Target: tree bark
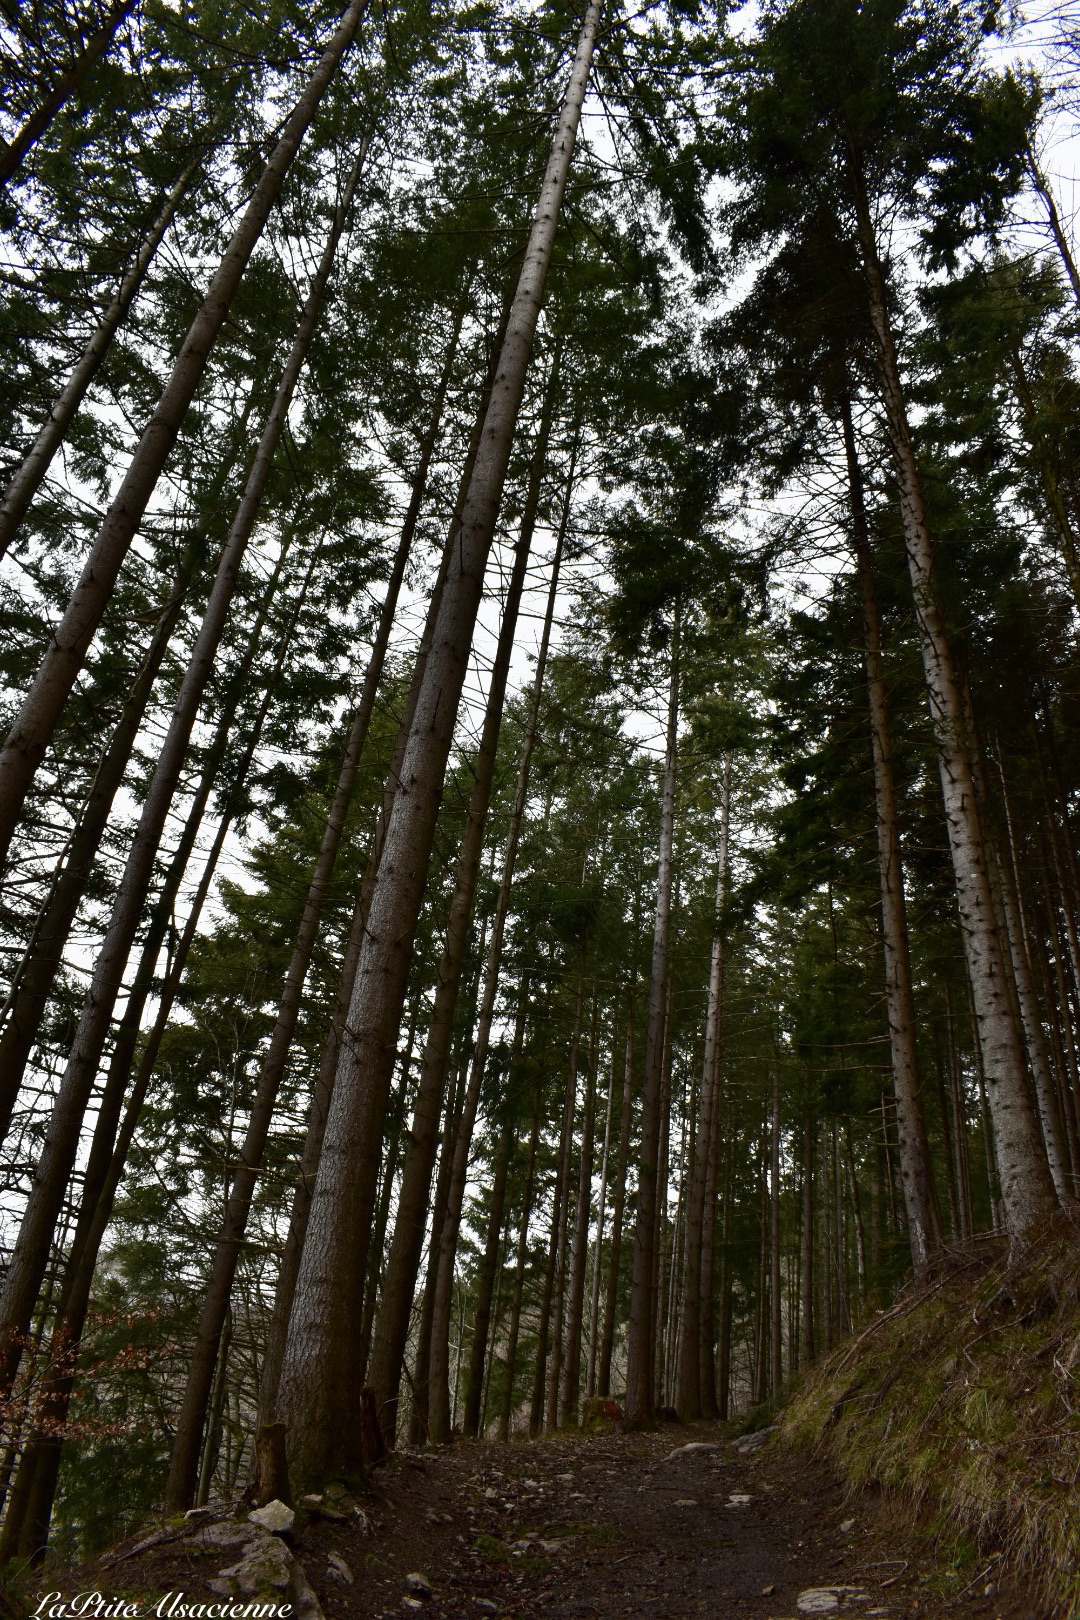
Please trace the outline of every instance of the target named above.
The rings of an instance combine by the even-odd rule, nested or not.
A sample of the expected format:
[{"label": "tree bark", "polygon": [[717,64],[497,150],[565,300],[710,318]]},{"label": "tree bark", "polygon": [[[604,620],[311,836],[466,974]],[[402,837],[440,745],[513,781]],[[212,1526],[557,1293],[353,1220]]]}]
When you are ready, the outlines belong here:
[{"label": "tree bark", "polygon": [[632,981],[628,991],[627,1026],[619,1141],[612,1216],[612,1237],[605,1294],[604,1323],[596,1392],[602,1397],[608,1397],[610,1392],[623,1227],[623,1217],[633,1109],[634,1009],[635,987]]},{"label": "tree bark", "polygon": [[61,74],[52,88],[0,154],[0,185],[5,184],[16,174],[29,151],[47,129],[61,108],[84,81],[92,68],[108,49],[124,19],[134,10],[137,0],[114,0],[101,26],[85,40],[71,67]]},{"label": "tree bark", "polygon": [[501,1129],[496,1153],[485,1247],[477,1275],[473,1332],[463,1412],[462,1428],[464,1435],[475,1437],[480,1434],[487,1348],[499,1257],[509,1164],[513,1135],[511,1125],[508,1119]]},{"label": "tree bark", "polygon": [[[333,1010],[312,1097],[286,1241],[279,1272],[260,1381],[260,1417],[265,1422],[277,1416],[279,1387],[288,1329],[322,1150],[323,1139],[367,928],[367,919],[393,804],[400,783],[408,741],[432,643],[453,544],[459,532],[464,503],[481,439],[510,308],[505,306],[481,394],[449,529],[450,542],[444,550],[432,592],[386,784],[383,803],[354,907]],[[424,492],[417,478],[406,523],[416,524]],[[428,456],[420,458],[427,468],[438,428],[433,419]]]},{"label": "tree bark", "polygon": [[897,1110],[900,1167],[915,1276],[924,1277],[941,1250],[941,1234],[920,1087],[913,994],[888,695],[882,652],[880,615],[864,500],[862,471],[857,452],[850,402],[845,396],[840,403],[847,472],[850,521],[862,609],[865,669],[870,712],[888,1021],[893,1081]]},{"label": "tree bark", "polygon": [[107,513],[72,596],[0,754],[0,866],[2,870],[26,795],[104,612],[122,564],[176,438],[245,269],[306,130],[366,8],[367,0],[351,0],[282,132],[185,339],[166,386]]},{"label": "tree bark", "polygon": [[883,403],[899,488],[900,506],[929,702],[937,748],[962,935],[984,1066],[1007,1232],[1014,1248],[1033,1225],[1054,1207],[1054,1193],[1025,1077],[1021,1045],[1008,990],[978,803],[969,718],[933,580],[933,548],[910,430],[865,180],[854,153],[849,170],[871,320],[875,335]]},{"label": "tree bark", "polygon": [[595,1114],[595,1085],[598,1003],[594,985],[592,1023],[583,1115],[577,1191],[570,1248],[568,1284],[566,1299],[565,1345],[559,1406],[561,1425],[566,1426],[578,1424],[578,1402],[580,1386],[582,1327],[585,1278],[591,1208]]},{"label": "tree bark", "polygon": [[[175,1512],[187,1507],[195,1484],[198,1453],[220,1335],[223,1327],[254,1190],[301,1008],[302,996],[364,749],[423,493],[436,429],[429,433],[417,472],[360,698],[355,711],[321,845],[306,896],[274,1026],[263,1062],[198,1325],[183,1403],[178,1417],[166,1494],[166,1511]],[[464,312],[460,312],[438,390],[435,423],[439,420]]]},{"label": "tree bark", "polygon": [[[712,1358],[712,1273],[715,1221],[716,1116],[719,1104],[724,953],[721,922],[725,894],[729,816],[729,763],[725,764],[721,829],[707,998],[705,1043],[687,1198],[682,1293],[680,1311],[680,1350],[675,1401],[681,1418],[689,1422],[704,1415],[703,1375]],[[708,1198],[711,1178],[713,1199]]]},{"label": "tree bark", "polygon": [[[207,763],[161,893],[110,1062],[83,1179],[81,1206],[60,1286],[49,1361],[60,1373],[46,1384],[41,1407],[43,1421],[28,1443],[19,1469],[26,1472],[26,1489],[8,1506],[0,1552],[1,1563],[9,1550],[31,1558],[44,1549],[60,1466],[64,1427],[77,1368],[77,1357],[97,1261],[150,1082],[162,1038],[232,818],[230,811],[223,818],[206,861],[160,1000],[157,1017],[140,1053],[138,1069],[120,1120],[120,1109],[140,1030],[142,1013],[164,932],[217,772],[218,760],[233,729],[235,708],[229,703],[209,747]],[[305,582],[280,640],[262,701],[233,780],[230,798],[240,793],[254,755],[307,590]],[[263,623],[261,613],[249,639],[248,652],[231,684],[233,699],[239,693]],[[269,605],[288,547],[284,548],[263,597],[263,612]]]},{"label": "tree bark", "polygon": [[498,1439],[501,1444],[508,1444],[513,1410],[514,1380],[519,1337],[525,1272],[528,1255],[528,1233],[533,1206],[536,1156],[542,1110],[542,1090],[538,1086],[530,1135],[523,1191],[507,1339],[506,1364],[506,1378],[499,1416]]},{"label": "tree bark", "polygon": [[[121,785],[154,686],[198,564],[205,524],[198,524],[189,537],[170,599],[166,602],[116,726],[102,756],[52,886],[16,974],[2,1016],[4,1027],[0,1042],[0,1136],[6,1136],[25,1069],[47,1007],[47,999],[61,961],[107,823],[115,795]],[[205,512],[213,512],[221,500],[237,458],[235,449],[217,474],[202,504]],[[240,438],[256,396],[251,390],[238,424]]]},{"label": "tree bark", "polygon": [[[507,684],[527,566],[538,513],[555,402],[555,373],[553,368],[534,452],[519,537],[490,684],[483,732],[475,765],[453,896],[420,1075],[384,1289],[377,1314],[370,1377],[388,1444],[392,1444],[396,1429],[398,1393],[413,1297],[427,1221],[427,1202],[437,1147],[437,1127],[445,1090],[460,982],[468,947]],[[470,1133],[468,1093],[463,1113]]]},{"label": "tree bark", "polygon": [[447,581],[370,909],[347,1033],[332,1097],[291,1320],[280,1397],[296,1453],[289,1463],[298,1482],[316,1481],[348,1459],[351,1414],[358,1395],[349,1333],[359,1314],[357,1292],[374,1191],[395,1027],[400,1015],[438,809],[489,554],[598,29],[600,7],[589,5],[512,308],[498,375]]},{"label": "tree bark", "polygon": [[184,169],[169,193],[87,345],[50,410],[29,451],[9,481],[0,504],[0,559],[5,555],[89,387],[106,356],[115,335],[126,316],[201,159],[196,159]]},{"label": "tree bark", "polygon": [[600,1300],[602,1269],[602,1255],[605,1226],[611,1140],[618,1066],[618,1049],[613,1039],[611,1073],[609,1079],[605,1115],[605,1124],[601,1162],[595,1236],[592,1247],[592,1263],[588,1336],[588,1355],[585,1390],[586,1397],[590,1398],[596,1395],[596,1378],[599,1348]]},{"label": "tree bark", "polygon": [[643,1089],[637,1201],[628,1342],[626,1413],[630,1422],[648,1422],[653,1416],[653,1361],[656,1311],[654,1291],[655,1239],[660,1136],[660,1100],[663,1064],[664,1018],[672,880],[678,705],[679,700],[678,617],[676,613],[671,652],[657,888]]},{"label": "tree bark", "polygon": [[6,1378],[13,1377],[19,1358],[19,1335],[25,1331],[47,1258],[49,1242],[76,1156],[80,1131],[129,952],[138,927],[160,840],[182,772],[196,718],[223,634],[249,538],[257,516],[290,405],[314,331],[367,146],[365,139],[342,195],[286,364],[234,517],[187,670],[153,772],[56,1102],[0,1303],[0,1337]]},{"label": "tree bark", "polygon": [[1029,174],[1034,188],[1046,206],[1050,228],[1076,302],[1080,307],[1080,274],[1070,244],[1063,228],[1054,197],[1043,174],[1032,146],[1027,142],[1025,152]]},{"label": "tree bark", "polygon": [[[714,1282],[716,1265],[717,1224],[717,1202],[721,1154],[721,1130],[723,1118],[724,996],[725,952],[719,914],[715,921],[710,973],[710,996],[715,981],[715,1003],[708,1004],[714,1016],[712,1036],[713,1095],[710,1119],[702,1236],[699,1323],[700,1347],[700,1398],[702,1415],[710,1419],[720,1416],[716,1387],[716,1310]],[[730,844],[732,756],[725,756],[721,780],[721,813],[718,858],[718,914],[726,894]]]}]

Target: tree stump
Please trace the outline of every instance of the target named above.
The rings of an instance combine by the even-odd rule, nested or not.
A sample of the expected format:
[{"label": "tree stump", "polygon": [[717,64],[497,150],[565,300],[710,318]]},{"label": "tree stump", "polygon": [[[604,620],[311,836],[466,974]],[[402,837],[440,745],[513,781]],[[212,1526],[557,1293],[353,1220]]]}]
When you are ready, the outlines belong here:
[{"label": "tree stump", "polygon": [[257,1433],[255,1447],[255,1475],[252,1490],[252,1501],[256,1507],[261,1507],[276,1499],[292,1506],[285,1445],[286,1427],[284,1421],[261,1425]]}]

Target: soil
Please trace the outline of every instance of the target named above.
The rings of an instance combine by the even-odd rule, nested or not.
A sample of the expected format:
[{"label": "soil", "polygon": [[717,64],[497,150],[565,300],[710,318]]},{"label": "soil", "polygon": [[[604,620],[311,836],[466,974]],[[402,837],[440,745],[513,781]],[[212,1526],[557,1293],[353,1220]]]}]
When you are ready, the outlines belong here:
[{"label": "soil", "polygon": [[[600,1616],[655,1620],[707,1615],[713,1620],[798,1620],[808,1612],[880,1620],[986,1617],[990,1620],[1048,1620],[1051,1611],[1000,1573],[997,1559],[985,1555],[945,1566],[924,1534],[905,1522],[895,1505],[867,1493],[851,1496],[817,1459],[780,1452],[771,1441],[753,1456],[740,1455],[718,1425],[667,1425],[655,1432],[560,1436],[506,1447],[481,1442],[397,1455],[356,1497],[326,1501],[339,1518],[311,1517],[296,1531],[295,1550],[329,1620],[391,1620],[413,1612],[439,1620],[478,1620],[481,1615],[571,1620]],[[50,1578],[49,1587],[147,1595],[182,1590],[188,1602],[221,1598],[205,1585],[223,1563],[221,1551],[200,1554],[184,1540],[108,1558],[78,1573],[77,1584]],[[417,1575],[426,1588],[410,1592],[408,1578]]]}]

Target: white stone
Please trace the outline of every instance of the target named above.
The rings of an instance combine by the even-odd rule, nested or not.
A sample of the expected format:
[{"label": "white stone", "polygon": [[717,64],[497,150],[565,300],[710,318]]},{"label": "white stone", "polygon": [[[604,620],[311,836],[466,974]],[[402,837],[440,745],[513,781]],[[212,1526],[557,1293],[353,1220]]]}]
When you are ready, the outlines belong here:
[{"label": "white stone", "polygon": [[834,1589],[817,1588],[804,1590],[797,1596],[797,1606],[800,1614],[816,1615],[832,1613],[839,1608],[839,1597]]},{"label": "white stone", "polygon": [[295,1511],[279,1499],[274,1499],[264,1506],[252,1511],[249,1515],[250,1522],[275,1535],[286,1535],[292,1532],[295,1522]]},{"label": "white stone", "polygon": [[433,1587],[427,1576],[420,1571],[409,1572],[405,1577],[404,1582],[406,1590],[415,1595],[430,1597],[433,1593]]},{"label": "white stone", "polygon": [[668,1462],[676,1458],[689,1455],[716,1451],[720,1448],[715,1443],[699,1442],[691,1442],[675,1449],[666,1455],[661,1461]]}]

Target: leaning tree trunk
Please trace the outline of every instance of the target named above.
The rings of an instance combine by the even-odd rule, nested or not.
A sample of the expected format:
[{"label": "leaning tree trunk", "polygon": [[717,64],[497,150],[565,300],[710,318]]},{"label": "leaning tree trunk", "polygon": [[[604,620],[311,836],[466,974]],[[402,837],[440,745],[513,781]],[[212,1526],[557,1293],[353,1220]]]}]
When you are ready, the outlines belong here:
[{"label": "leaning tree trunk", "polygon": [[566,536],[576,469],[577,444],[575,440],[568,469],[545,620],[502,867],[473,1045],[468,1083],[455,1148],[448,1207],[444,1221],[439,1251],[429,1380],[432,1393],[429,1400],[429,1425],[431,1438],[440,1444],[449,1438],[449,1412],[444,1402],[449,1363],[449,1334],[455,1258],[473,1129],[485,1071],[501,970],[503,942],[535,742],[540,697],[546,666],[562,552]]},{"label": "leaning tree trunk", "polygon": [[185,339],[164,390],[110,506],[64,615],[50,637],[49,647],[0,753],[0,866],[2,870],[27,793],[110,598],[121,566],[176,438],[247,265],[306,130],[366,8],[368,0],[351,0],[280,136]]},{"label": "leaning tree trunk", "polygon": [[[98,1255],[145,1099],[164,1031],[232,818],[226,814],[215,836],[161,998],[155,1023],[140,1052],[138,1069],[120,1122],[120,1111],[140,1032],[142,1013],[165,930],[230,736],[235,728],[236,701],[255,655],[262,626],[289,548],[286,544],[267,588],[241,664],[233,675],[225,709],[207,751],[207,761],[154,912],[106,1076],[82,1184],[81,1206],[57,1299],[48,1377],[40,1397],[38,1427],[21,1460],[16,1492],[5,1516],[0,1563],[10,1554],[34,1558],[44,1548],[60,1464],[64,1427],[76,1372],[81,1337]],[[246,779],[303,605],[317,556],[317,549],[280,640],[260,707],[251,727],[229,796],[236,797]]]},{"label": "leaning tree trunk", "polygon": [[[159,952],[163,929],[147,940],[140,969],[114,1047],[83,1178],[82,1204],[61,1282],[49,1359],[49,1376],[40,1398],[38,1430],[26,1447],[5,1518],[0,1563],[10,1554],[35,1559],[45,1546],[60,1465],[65,1424],[76,1372],[80,1343],[99,1251],[142,1109],[168,1018],[234,812],[226,811],[212,844],[163,990],[154,1024],[139,1053],[139,1065],[118,1131],[119,1108],[134,1055],[151,972]],[[187,818],[186,828],[155,907],[155,916],[168,920],[217,772],[217,763],[235,726],[235,704],[230,700],[207,752],[208,762]],[[242,791],[308,589],[305,582],[283,631],[258,712],[248,732],[244,753],[233,777],[230,801]],[[258,644],[263,615],[275,592],[277,574],[288,551],[285,547],[263,597],[263,604],[244,659],[230,682],[233,696],[237,696]],[[307,573],[309,583],[318,550]]]},{"label": "leaning tree trunk", "polygon": [[493,536],[599,23],[600,6],[589,5],[512,308],[498,375],[446,585],[371,904],[347,1032],[331,1102],[291,1318],[279,1397],[293,1442],[290,1463],[299,1482],[318,1480],[355,1456],[356,1357],[350,1336],[357,1322],[393,1054],[444,778]]},{"label": "leaning tree trunk", "polygon": [[880,613],[850,401],[845,397],[841,403],[851,528],[862,607],[864,658],[871,723],[887,1008],[894,1092],[896,1097],[900,1167],[915,1276],[924,1276],[941,1248],[941,1233],[922,1103],[916,1040],[916,1029],[887,686],[882,655]]},{"label": "leaning tree trunk", "polygon": [[1080,307],[1080,275],[1072,249],[1062,224],[1054,196],[1042,171],[1030,142],[1024,146],[1028,170],[1034,188],[1046,207],[1051,232],[1072,290],[1075,301]]},{"label": "leaning tree trunk", "polygon": [[0,1333],[6,1380],[13,1377],[20,1358],[20,1336],[25,1333],[47,1260],[50,1239],[76,1157],[81,1129],[130,948],[137,931],[160,840],[182,772],[192,732],[224,630],[249,538],[257,517],[276,451],[314,331],[367,146],[366,139],[344,190],[307,301],[228,536],[192,655],[157,759],[56,1102],[0,1302]]},{"label": "leaning tree trunk", "polygon": [[394,1231],[376,1323],[369,1381],[375,1392],[381,1424],[388,1444],[393,1445],[396,1432],[398,1391],[428,1211],[427,1201],[437,1148],[438,1121],[446,1088],[458,993],[468,945],[506,691],[526,571],[538,512],[555,400],[555,370],[553,366],[533,457],[517,549],[491,679],[483,732],[476,759],[444,949],[441,958],[404,1166]]},{"label": "leaning tree trunk", "polygon": [[[51,991],[118,790],[128,766],[142,721],[199,559],[201,524],[188,540],[171,595],[164,607],[113,734],[103,753],[63,859],[14,979],[2,1019],[4,1027],[0,1042],[0,1136],[6,1136],[27,1063],[42,1023]],[[234,454],[216,476],[203,504],[206,511],[221,500],[236,459]],[[255,398],[251,392],[238,426],[243,427]],[[291,535],[283,548],[283,556],[291,542]],[[265,614],[268,595],[259,614]]]},{"label": "leaning tree trunk", "polygon": [[[302,995],[317,937],[324,901],[330,885],[367,736],[419,509],[434,441],[434,431],[426,440],[382,609],[379,628],[368,665],[363,690],[352,723],[319,852],[305,900],[275,1022],[260,1071],[246,1134],[240,1153],[196,1332],[196,1341],[176,1431],[166,1492],[166,1510],[174,1512],[189,1506],[196,1486],[206,1408],[210,1397],[220,1338],[227,1316],[232,1286],[256,1182],[301,1008]],[[460,309],[438,393],[435,422],[439,420],[464,311]]]},{"label": "leaning tree trunk", "polygon": [[[352,915],[333,1010],[308,1113],[306,1131],[261,1370],[259,1402],[260,1424],[277,1421],[279,1388],[288,1329],[339,1058],[367,928],[367,918],[394,800],[400,781],[409,737],[433,639],[450,557],[459,531],[465,500],[480,445],[509,313],[507,302],[499,326],[480,398],[449,530],[450,540],[444,551],[430,600],[384,791],[384,799]],[[415,526],[425,493],[418,469],[405,526]],[[425,482],[438,425],[433,416],[422,464]]]},{"label": "leaning tree trunk", "polygon": [[29,451],[9,481],[0,504],[0,559],[5,555],[30,504],[42,482],[89,387],[102,364],[165,235],[200,161],[196,159],[185,168],[168,194],[147,235],[100,320],[95,331],[50,410]]},{"label": "leaning tree trunk", "polygon": [[84,41],[73,63],[59,78],[0,154],[0,185],[4,184],[16,174],[27,154],[48,128],[59,111],[85,80],[90,71],[107,50],[124,19],[134,10],[137,0],[115,0],[100,27]]},{"label": "leaning tree trunk", "polygon": [[1031,1226],[1054,1208],[1054,1192],[1025,1075],[1022,1048],[1007,981],[977,795],[969,717],[933,579],[933,547],[910,429],[864,174],[853,157],[850,172],[871,322],[875,333],[882,398],[899,489],[900,505],[926,684],[936,743],[964,950],[983,1062],[1007,1232],[1014,1246]]},{"label": "leaning tree trunk", "polygon": [[634,1241],[628,1345],[626,1415],[632,1423],[651,1421],[653,1413],[653,1369],[656,1311],[654,1278],[663,1065],[664,1017],[672,886],[677,728],[679,692],[678,619],[677,611],[672,642],[658,872],[642,1102],[637,1208]]}]

